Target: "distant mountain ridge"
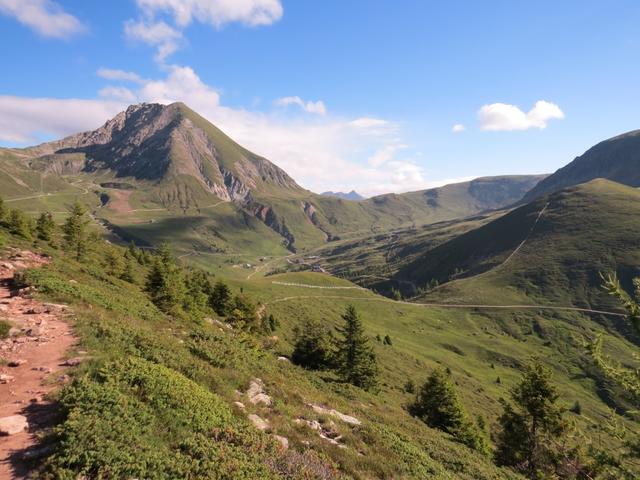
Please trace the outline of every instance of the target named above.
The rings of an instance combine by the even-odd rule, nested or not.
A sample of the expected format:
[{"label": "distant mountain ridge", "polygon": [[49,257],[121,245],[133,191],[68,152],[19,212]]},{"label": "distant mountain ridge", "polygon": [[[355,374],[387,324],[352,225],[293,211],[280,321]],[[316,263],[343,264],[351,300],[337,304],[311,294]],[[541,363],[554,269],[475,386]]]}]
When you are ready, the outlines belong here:
[{"label": "distant mountain ridge", "polygon": [[31,211],[68,209],[68,198],[78,197],[93,209],[100,208],[95,214],[127,237],[146,244],[154,244],[161,240],[176,242],[186,249],[221,251],[259,251],[263,254],[312,248],[347,236],[351,237],[464,217],[515,203],[542,177],[538,176],[490,177],[418,192],[382,195],[365,200],[355,201],[315,194],[302,188],[282,168],[244,148],[207,120],[182,103],[168,105],[152,104],[132,105],[97,129],[23,149],[0,149],[0,191],[12,201]]},{"label": "distant mountain ridge", "polygon": [[575,185],[599,178],[603,178],[634,187],[640,187],[640,130],[635,130],[614,137],[599,143],[589,149],[582,155],[577,157],[571,162],[543,180],[524,196],[523,201],[525,203],[536,199],[547,193],[555,192],[563,188]]},{"label": "distant mountain ridge", "polygon": [[344,199],[345,200],[358,201],[366,199],[354,190],[347,193],[343,192],[339,192],[327,191],[320,194],[326,196]]}]

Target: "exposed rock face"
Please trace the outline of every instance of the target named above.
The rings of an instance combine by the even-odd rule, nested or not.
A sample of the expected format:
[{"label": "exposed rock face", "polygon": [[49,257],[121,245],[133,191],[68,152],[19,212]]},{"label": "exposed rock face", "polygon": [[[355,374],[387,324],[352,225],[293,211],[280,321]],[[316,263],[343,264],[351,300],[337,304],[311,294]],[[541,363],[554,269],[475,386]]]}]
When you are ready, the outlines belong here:
[{"label": "exposed rock face", "polygon": [[283,170],[267,160],[250,152],[234,142],[221,131],[181,103],[168,105],[150,104],[132,105],[96,130],[74,135],[24,150],[32,159],[29,164],[34,168],[61,175],[106,169],[115,172],[117,177],[131,177],[163,186],[157,194],[158,200],[165,205],[186,208],[196,204],[193,179],[200,183],[200,189],[210,192],[222,200],[233,202],[247,212],[261,219],[265,224],[284,237],[288,248],[293,249],[294,237],[270,206],[256,200],[262,192],[283,189],[300,191],[301,187]]},{"label": "exposed rock face", "polygon": [[250,382],[250,384],[246,394],[250,402],[255,405],[260,404],[267,406],[272,406],[272,398],[265,393],[265,388],[264,384],[262,380],[257,378]]}]

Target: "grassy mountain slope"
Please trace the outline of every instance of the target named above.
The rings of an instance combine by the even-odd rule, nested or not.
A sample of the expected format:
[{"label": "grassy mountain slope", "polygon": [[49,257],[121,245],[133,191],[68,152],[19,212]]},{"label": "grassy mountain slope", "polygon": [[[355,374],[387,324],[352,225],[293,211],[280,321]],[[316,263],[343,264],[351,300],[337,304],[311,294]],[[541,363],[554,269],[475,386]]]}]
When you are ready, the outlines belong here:
[{"label": "grassy mountain slope", "polygon": [[595,180],[541,198],[475,230],[466,233],[429,251],[399,272],[398,276],[423,284],[433,278],[443,281],[454,279],[426,295],[428,299],[490,303],[514,301],[526,301],[530,303],[585,306],[605,309],[612,306],[610,299],[602,293],[599,272],[617,271],[623,281],[628,285],[630,278],[637,275],[640,264],[639,232],[640,228],[640,192],[633,188],[605,180]]},{"label": "grassy mountain slope", "polygon": [[[281,169],[266,159],[246,150],[205,119],[180,102],[171,105],[145,104],[131,106],[98,129],[26,149],[0,149],[0,187],[8,200],[29,211],[51,210],[62,211],[76,198],[91,206],[96,216],[116,226],[126,238],[145,238],[144,242],[157,243],[155,232],[165,232],[186,222],[191,232],[206,232],[196,242],[187,239],[175,245],[186,252],[195,247],[237,253],[248,249],[257,254],[271,254],[285,248],[292,250],[307,250],[337,239],[462,217],[516,202],[541,177],[535,176],[486,178],[430,190],[399,195],[385,195],[357,202],[318,195],[303,189]],[[248,215],[257,221],[243,219],[250,233],[236,243],[238,221]],[[161,222],[162,228],[143,224]],[[225,208],[215,208],[223,202],[230,204]],[[267,235],[259,223],[271,230]]]},{"label": "grassy mountain slope", "polygon": [[544,194],[554,192],[566,187],[586,182],[598,178],[603,178],[627,185],[638,187],[640,183],[640,130],[635,130],[604,141],[594,146],[565,166],[543,180],[524,196],[523,202],[528,202],[538,198]]}]

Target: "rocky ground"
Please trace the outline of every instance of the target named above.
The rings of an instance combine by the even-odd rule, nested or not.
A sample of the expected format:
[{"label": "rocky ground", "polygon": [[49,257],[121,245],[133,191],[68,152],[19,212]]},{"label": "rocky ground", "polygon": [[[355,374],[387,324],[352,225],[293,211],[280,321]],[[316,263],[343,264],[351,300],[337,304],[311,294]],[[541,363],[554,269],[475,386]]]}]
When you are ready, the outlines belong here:
[{"label": "rocky ground", "polygon": [[51,422],[56,407],[47,398],[47,394],[69,378],[64,373],[64,368],[78,363],[80,359],[65,359],[65,354],[76,341],[70,326],[64,319],[69,313],[64,305],[47,304],[33,298],[33,292],[29,288],[19,289],[15,286],[14,275],[24,268],[43,266],[48,262],[48,258],[31,252],[13,250],[4,259],[0,259],[0,319],[9,321],[12,326],[9,337],[0,341],[0,478],[5,479],[25,478],[27,474],[26,464],[28,460],[47,453],[37,447],[39,435]]}]

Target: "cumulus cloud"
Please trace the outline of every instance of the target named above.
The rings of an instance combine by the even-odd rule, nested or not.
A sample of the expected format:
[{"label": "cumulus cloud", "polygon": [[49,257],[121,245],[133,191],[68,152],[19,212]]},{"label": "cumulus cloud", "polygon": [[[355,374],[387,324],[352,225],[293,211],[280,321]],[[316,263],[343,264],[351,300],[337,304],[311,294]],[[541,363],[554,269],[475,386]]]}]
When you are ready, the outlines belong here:
[{"label": "cumulus cloud", "polygon": [[76,17],[66,12],[56,3],[50,0],[0,0],[0,13],[14,18],[24,25],[30,28],[42,36],[56,38],[68,38],[74,35],[84,32],[87,28]]},{"label": "cumulus cloud", "polygon": [[[282,17],[283,9],[280,0],[135,0],[141,14],[137,20],[132,19],[125,22],[125,33],[128,38],[140,41],[156,48],[155,60],[162,64],[171,55],[179,49],[183,42],[183,30],[194,21],[213,26],[219,28],[228,23],[240,23],[250,27],[272,24]],[[165,19],[172,24],[167,23]]]},{"label": "cumulus cloud", "polygon": [[478,113],[481,129],[487,131],[501,131],[524,130],[535,128],[542,129],[546,128],[549,120],[556,119],[564,119],[564,114],[558,105],[540,99],[529,112],[525,112],[515,105],[500,103],[489,104],[481,107]]},{"label": "cumulus cloud", "polygon": [[166,68],[166,76],[155,79],[144,79],[132,73],[103,68],[98,73],[105,79],[115,81],[131,81],[130,89],[107,84],[99,93],[102,98],[91,100],[8,97],[0,97],[0,140],[13,143],[32,144],[43,137],[56,138],[73,133],[96,128],[132,102],[156,102],[165,104],[182,101],[209,120],[242,145],[282,167],[302,185],[315,191],[357,189],[361,194],[372,195],[391,191],[399,192],[431,187],[433,183],[427,181],[425,171],[412,157],[411,148],[398,140],[398,126],[389,121],[370,117],[344,118],[337,116],[285,116],[277,112],[262,112],[224,106],[217,89],[205,83],[191,67],[172,65]]},{"label": "cumulus cloud", "polygon": [[131,20],[125,23],[125,33],[128,39],[141,41],[151,46],[157,47],[157,51],[155,57],[156,61],[162,62],[179,48],[179,45],[182,38],[182,33],[168,25],[163,21],[133,21]]},{"label": "cumulus cloud", "polygon": [[309,113],[313,113],[321,115],[327,115],[326,107],[322,101],[306,101],[302,100],[299,96],[290,96],[284,97],[278,99],[274,102],[276,105],[285,107],[291,105],[296,105],[305,111]]},{"label": "cumulus cloud", "polygon": [[280,0],[136,0],[137,5],[149,16],[165,13],[170,14],[179,26],[184,27],[191,23],[194,19],[202,23],[213,25],[218,28],[227,23],[238,22],[249,26],[268,25],[277,21],[283,16],[283,9]]},{"label": "cumulus cloud", "polygon": [[466,130],[466,129],[465,125],[461,124],[455,124],[454,126],[453,124],[452,131],[454,133],[460,133]]}]

